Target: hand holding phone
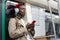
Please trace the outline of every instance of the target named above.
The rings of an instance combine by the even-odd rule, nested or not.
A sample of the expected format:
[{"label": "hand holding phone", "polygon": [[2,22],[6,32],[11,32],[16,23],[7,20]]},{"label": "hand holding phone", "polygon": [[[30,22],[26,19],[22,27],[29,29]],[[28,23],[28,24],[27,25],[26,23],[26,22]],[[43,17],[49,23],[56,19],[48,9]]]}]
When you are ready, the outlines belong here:
[{"label": "hand holding phone", "polygon": [[29,21],[26,26],[28,30],[29,29],[36,27],[35,26],[35,22],[37,21],[33,20],[30,24]]},{"label": "hand holding phone", "polygon": [[34,24],[36,21],[34,19],[31,24]]}]

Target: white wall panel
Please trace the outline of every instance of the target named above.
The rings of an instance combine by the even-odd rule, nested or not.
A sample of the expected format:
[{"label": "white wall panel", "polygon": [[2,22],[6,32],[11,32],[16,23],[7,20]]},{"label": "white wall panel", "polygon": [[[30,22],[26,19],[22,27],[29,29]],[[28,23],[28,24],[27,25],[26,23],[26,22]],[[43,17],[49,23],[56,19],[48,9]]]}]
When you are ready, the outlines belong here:
[{"label": "white wall panel", "polygon": [[32,13],[32,19],[36,20],[35,31],[35,36],[33,37],[45,36],[45,14],[43,10],[40,10],[40,7],[34,6],[32,6],[32,11],[31,9]]}]

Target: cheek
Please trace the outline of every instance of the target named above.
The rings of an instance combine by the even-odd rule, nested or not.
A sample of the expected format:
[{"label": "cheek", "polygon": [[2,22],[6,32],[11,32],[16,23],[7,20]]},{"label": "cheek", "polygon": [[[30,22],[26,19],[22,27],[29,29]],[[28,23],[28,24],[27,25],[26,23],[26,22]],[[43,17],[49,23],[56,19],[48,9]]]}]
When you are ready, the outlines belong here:
[{"label": "cheek", "polygon": [[25,10],[19,10],[24,13],[25,13]]},{"label": "cheek", "polygon": [[21,12],[24,12],[24,10],[21,10]]}]

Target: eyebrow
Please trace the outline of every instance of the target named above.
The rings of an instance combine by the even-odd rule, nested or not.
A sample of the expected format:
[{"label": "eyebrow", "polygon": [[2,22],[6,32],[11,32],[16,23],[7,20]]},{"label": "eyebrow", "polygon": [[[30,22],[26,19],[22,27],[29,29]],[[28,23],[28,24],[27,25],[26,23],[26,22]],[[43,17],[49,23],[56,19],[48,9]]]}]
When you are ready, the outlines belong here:
[{"label": "eyebrow", "polygon": [[21,7],[18,8],[27,8],[25,7],[19,6]]},{"label": "eyebrow", "polygon": [[25,8],[21,8],[23,7],[19,8],[19,10],[22,9],[27,9]]}]

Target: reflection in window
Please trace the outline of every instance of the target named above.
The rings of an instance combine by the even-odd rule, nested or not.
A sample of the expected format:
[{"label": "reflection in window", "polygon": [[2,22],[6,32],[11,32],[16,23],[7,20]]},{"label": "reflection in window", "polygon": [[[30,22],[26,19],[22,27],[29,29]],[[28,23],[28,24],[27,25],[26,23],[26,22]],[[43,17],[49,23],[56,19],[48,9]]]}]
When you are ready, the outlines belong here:
[{"label": "reflection in window", "polygon": [[[48,17],[45,21],[45,25],[46,29],[45,27],[46,31],[46,36],[53,35],[54,35],[54,31],[53,28],[54,30],[52,23]],[[58,38],[60,38],[60,23],[55,23],[55,24],[56,36]]]},{"label": "reflection in window", "polygon": [[46,19],[45,22],[46,32],[46,36],[53,35],[54,35],[54,33],[53,26],[51,21],[48,20],[50,19]]},{"label": "reflection in window", "polygon": [[60,38],[60,24],[55,23],[56,34],[57,38]]}]

